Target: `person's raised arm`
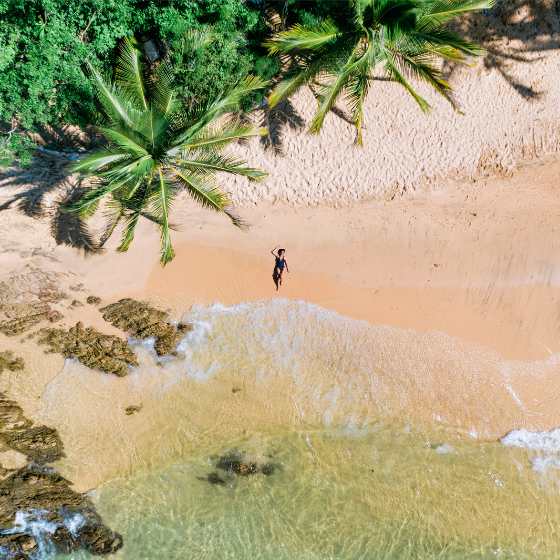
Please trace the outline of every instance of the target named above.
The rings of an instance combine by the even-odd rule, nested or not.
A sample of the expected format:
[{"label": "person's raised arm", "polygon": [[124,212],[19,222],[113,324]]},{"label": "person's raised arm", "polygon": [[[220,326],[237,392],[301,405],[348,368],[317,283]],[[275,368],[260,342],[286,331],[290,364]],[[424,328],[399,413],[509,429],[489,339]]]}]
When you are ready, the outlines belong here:
[{"label": "person's raised arm", "polygon": [[277,254],[274,252],[276,251],[278,247],[275,247],[271,252],[271,254],[275,257],[277,257]]}]

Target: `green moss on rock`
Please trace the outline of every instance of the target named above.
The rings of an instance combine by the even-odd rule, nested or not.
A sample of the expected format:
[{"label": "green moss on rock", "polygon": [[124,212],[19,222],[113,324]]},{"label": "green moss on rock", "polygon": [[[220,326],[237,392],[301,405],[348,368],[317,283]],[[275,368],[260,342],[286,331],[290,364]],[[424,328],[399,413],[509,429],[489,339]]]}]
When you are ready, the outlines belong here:
[{"label": "green moss on rock", "polygon": [[119,376],[127,375],[129,366],[138,366],[137,357],[124,340],[116,336],[104,334],[91,327],[86,328],[79,322],[68,330],[61,328],[46,328],[39,331],[39,343],[48,346],[50,352],[62,354],[64,357],[76,359],[89,368],[96,369]]},{"label": "green moss on rock", "polygon": [[173,352],[182,336],[191,329],[191,325],[180,323],[176,325],[169,323],[169,313],[153,307],[146,303],[127,298],[102,308],[103,318],[114,326],[137,338],[155,338],[155,350],[158,355],[165,355]]}]

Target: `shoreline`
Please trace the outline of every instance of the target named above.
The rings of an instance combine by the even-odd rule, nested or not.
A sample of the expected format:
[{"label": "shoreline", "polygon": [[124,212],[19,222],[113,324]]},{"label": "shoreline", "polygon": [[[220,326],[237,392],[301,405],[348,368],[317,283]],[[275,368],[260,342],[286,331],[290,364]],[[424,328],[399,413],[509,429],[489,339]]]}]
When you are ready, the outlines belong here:
[{"label": "shoreline", "polygon": [[[353,319],[366,320],[375,332],[392,332],[396,353],[390,383],[397,381],[398,352],[410,352],[411,364],[433,364],[437,372],[421,380],[428,388],[432,382],[439,407],[465,435],[476,424],[478,432],[496,437],[516,428],[550,429],[560,424],[557,410],[549,396],[560,389],[555,355],[560,353],[558,305],[560,301],[560,268],[559,213],[554,205],[560,160],[549,158],[519,169],[513,177],[468,183],[442,183],[437,190],[390,201],[372,201],[345,208],[296,208],[261,206],[243,210],[252,227],[248,233],[234,229],[224,218],[180,201],[173,216],[182,228],[172,234],[178,257],[163,270],[158,263],[158,231],[149,224],[141,224],[134,244],[126,255],[113,252],[118,239],[112,239],[104,253],[87,255],[53,241],[48,220],[29,218],[14,208],[4,212],[1,262],[6,272],[33,268],[48,274],[69,297],[54,306],[65,315],[64,325],[71,326],[79,320],[108,334],[124,335],[106,323],[94,306],[71,307],[70,301],[99,295],[105,305],[125,296],[148,300],[161,308],[170,308],[177,319],[194,304],[234,303],[282,298],[307,301]],[[143,389],[135,388],[131,376],[115,379],[64,362],[60,356],[45,356],[32,342],[0,336],[0,346],[21,355],[28,366],[24,374],[6,373],[0,377],[0,388],[21,405],[28,417],[58,429],[69,455],[59,468],[82,490],[156,461],[178,444],[168,432],[179,410],[222,407],[242,418],[229,434],[237,438],[247,426],[269,419],[274,424],[290,418],[290,387],[282,383],[271,386],[270,393],[280,395],[274,413],[262,402],[259,386],[251,387],[233,406],[229,379],[200,388],[191,384],[178,396],[161,401],[157,377],[148,379]],[[291,272],[278,295],[273,289],[271,248],[285,245]],[[450,345],[462,350],[440,370],[435,353]],[[425,422],[432,418],[431,403],[420,398],[415,406]],[[211,419],[191,412],[190,420],[203,431]],[[144,402],[140,414],[125,417],[124,408]],[[149,451],[156,433],[161,449]],[[529,407],[522,411],[515,398]],[[477,386],[472,385],[471,373],[476,374]],[[470,405],[465,404],[465,391],[469,392]],[[247,416],[247,406],[256,410]]]}]

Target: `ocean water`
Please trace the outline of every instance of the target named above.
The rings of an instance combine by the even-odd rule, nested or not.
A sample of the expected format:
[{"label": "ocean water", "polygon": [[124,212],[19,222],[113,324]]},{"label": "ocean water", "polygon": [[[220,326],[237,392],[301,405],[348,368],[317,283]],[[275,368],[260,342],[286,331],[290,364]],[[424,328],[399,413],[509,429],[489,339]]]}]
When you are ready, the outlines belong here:
[{"label": "ocean water", "polygon": [[[354,321],[306,303],[277,300],[226,307],[219,305],[192,308],[184,317],[195,326],[180,344],[177,357],[158,360],[149,341],[133,341],[142,365],[123,380],[95,374],[70,361],[45,391],[45,418],[58,427],[67,446],[69,476],[79,453],[102,480],[91,494],[106,523],[123,534],[125,546],[115,557],[130,559],[271,560],[482,559],[560,558],[559,435],[515,431],[499,439],[521,422],[526,406],[515,387],[516,375],[542,374],[555,366],[555,360],[530,364],[508,363],[493,354],[438,333],[418,333]],[[216,467],[220,457],[234,451],[273,468],[246,476],[232,475]],[[140,402],[143,409],[132,417],[122,415],[124,406]],[[79,553],[58,558],[86,559],[88,554]]]}]

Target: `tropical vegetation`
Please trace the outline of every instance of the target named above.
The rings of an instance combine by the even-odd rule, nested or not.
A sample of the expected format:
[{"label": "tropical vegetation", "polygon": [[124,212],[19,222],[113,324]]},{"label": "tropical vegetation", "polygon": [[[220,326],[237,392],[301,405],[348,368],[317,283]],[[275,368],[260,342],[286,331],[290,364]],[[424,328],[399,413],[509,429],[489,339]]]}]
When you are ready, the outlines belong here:
[{"label": "tropical vegetation", "polygon": [[457,16],[492,6],[492,0],[80,0],[0,0],[0,165],[29,163],[36,135],[72,125],[97,127],[106,143],[81,160],[75,169],[93,179],[93,186],[69,209],[89,217],[101,205],[110,217],[102,243],[122,225],[121,251],[128,249],[140,217],[156,222],[161,231],[161,263],[172,260],[170,209],[176,195],[183,191],[205,206],[227,214],[236,226],[242,224],[232,211],[228,194],[219,188],[215,179],[223,173],[258,179],[264,174],[221,151],[233,142],[261,132],[239,121],[239,112],[267,104],[271,109],[306,84],[315,94],[319,105],[309,128],[316,133],[342,94],[348,102],[360,144],[365,99],[373,82],[381,78],[401,84],[424,111],[431,107],[415,86],[422,80],[455,106],[453,93],[442,72],[442,62],[464,62],[482,51],[451,27]]},{"label": "tropical vegetation", "polygon": [[166,265],[174,256],[170,232],[170,213],[174,198],[180,193],[186,193],[202,206],[226,214],[237,227],[243,223],[233,212],[229,196],[217,186],[216,174],[242,175],[252,181],[264,177],[264,172],[246,166],[245,162],[223,153],[223,149],[233,142],[260,134],[262,130],[240,122],[232,113],[238,110],[243,98],[263,88],[267,83],[256,77],[245,78],[227,93],[211,101],[186,103],[179,99],[172,85],[173,73],[171,65],[165,59],[150,67],[141,52],[131,40],[122,43],[117,59],[114,82],[106,80],[95,66],[88,64],[103,117],[103,125],[99,128],[107,143],[81,160],[73,170],[95,177],[95,184],[68,209],[87,217],[94,213],[102,200],[106,200],[105,208],[109,213],[108,236],[122,222],[123,230],[119,251],[126,251],[132,242],[139,219],[143,217],[157,223],[161,232],[161,262]]},{"label": "tropical vegetation", "polygon": [[297,24],[284,31],[276,33],[266,44],[272,55],[283,55],[286,74],[270,94],[269,103],[274,106],[305,84],[315,84],[318,102],[318,107],[310,126],[310,132],[319,132],[326,117],[342,93],[346,96],[357,133],[357,142],[361,144],[364,101],[374,79],[386,78],[403,86],[424,112],[431,108],[428,102],[417,90],[410,78],[425,82],[456,107],[450,85],[444,78],[441,68],[441,61],[464,62],[467,56],[476,56],[482,52],[479,46],[464,39],[448,25],[459,15],[491,7],[492,0],[353,0],[346,5],[337,2],[340,9],[332,11],[329,15],[309,24]]}]

